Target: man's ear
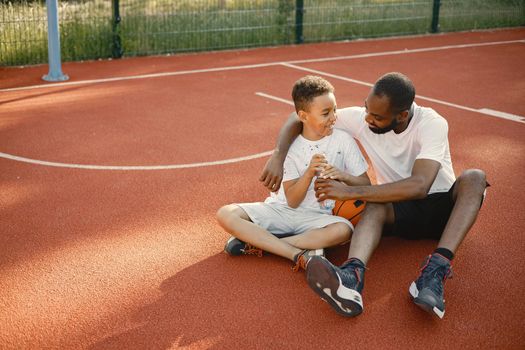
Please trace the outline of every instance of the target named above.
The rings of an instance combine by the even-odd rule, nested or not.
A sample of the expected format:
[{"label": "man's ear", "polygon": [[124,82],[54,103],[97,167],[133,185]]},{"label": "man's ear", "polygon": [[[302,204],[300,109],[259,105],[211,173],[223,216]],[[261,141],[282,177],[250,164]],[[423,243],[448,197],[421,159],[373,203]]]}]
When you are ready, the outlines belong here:
[{"label": "man's ear", "polygon": [[305,122],[307,120],[307,116],[308,116],[306,112],[302,110],[299,110],[298,114],[297,112],[299,119],[303,122]]},{"label": "man's ear", "polygon": [[409,115],[409,111],[407,110],[403,111],[398,114],[400,115],[398,121],[402,123],[402,122],[406,121]]}]

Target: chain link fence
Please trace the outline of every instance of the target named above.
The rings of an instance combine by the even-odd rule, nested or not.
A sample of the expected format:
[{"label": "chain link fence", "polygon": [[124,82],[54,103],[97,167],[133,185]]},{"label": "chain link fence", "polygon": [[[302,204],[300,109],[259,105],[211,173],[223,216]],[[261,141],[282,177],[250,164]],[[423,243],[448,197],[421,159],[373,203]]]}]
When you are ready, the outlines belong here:
[{"label": "chain link fence", "polygon": [[[452,31],[525,25],[525,0],[351,0],[121,0],[60,0],[59,11],[62,61],[71,61],[126,56],[148,55],[280,45],[296,43],[328,41],[427,33],[439,30],[445,32]],[[0,0],[0,65],[21,65],[47,63],[47,23],[45,1],[15,0],[10,1]]]}]

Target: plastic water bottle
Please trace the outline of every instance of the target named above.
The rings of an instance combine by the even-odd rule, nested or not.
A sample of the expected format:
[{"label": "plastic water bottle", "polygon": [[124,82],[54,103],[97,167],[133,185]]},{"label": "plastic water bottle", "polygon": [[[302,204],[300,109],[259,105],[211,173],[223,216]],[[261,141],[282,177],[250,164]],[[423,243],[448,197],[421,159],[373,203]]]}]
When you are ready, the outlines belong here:
[{"label": "plastic water bottle", "polygon": [[320,208],[326,210],[331,210],[334,208],[335,204],[335,200],[327,199],[320,202]]},{"label": "plastic water bottle", "polygon": [[[335,204],[335,200],[327,199],[320,202],[319,201],[320,207],[321,209],[326,210],[330,210],[330,211],[334,208]],[[326,151],[321,152],[321,153],[327,160],[327,156]]]}]

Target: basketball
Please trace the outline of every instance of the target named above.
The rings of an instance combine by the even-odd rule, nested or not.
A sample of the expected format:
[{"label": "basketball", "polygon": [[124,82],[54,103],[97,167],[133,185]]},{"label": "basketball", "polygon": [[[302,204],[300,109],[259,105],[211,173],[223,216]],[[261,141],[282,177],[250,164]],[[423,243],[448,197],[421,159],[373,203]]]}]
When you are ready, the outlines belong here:
[{"label": "basketball", "polygon": [[366,202],[359,200],[351,200],[341,201],[337,200],[333,209],[333,214],[339,216],[343,217],[347,219],[355,226],[359,221],[366,204]]}]

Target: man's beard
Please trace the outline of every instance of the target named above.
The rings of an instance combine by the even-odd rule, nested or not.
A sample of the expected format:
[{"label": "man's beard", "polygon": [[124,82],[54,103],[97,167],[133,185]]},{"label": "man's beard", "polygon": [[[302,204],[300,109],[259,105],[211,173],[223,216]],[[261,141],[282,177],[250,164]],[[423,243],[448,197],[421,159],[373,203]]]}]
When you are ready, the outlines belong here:
[{"label": "man's beard", "polygon": [[397,127],[398,124],[397,119],[394,119],[390,125],[386,127],[382,128],[373,128],[369,126],[369,128],[373,133],[378,134],[384,134],[392,130]]}]

